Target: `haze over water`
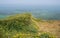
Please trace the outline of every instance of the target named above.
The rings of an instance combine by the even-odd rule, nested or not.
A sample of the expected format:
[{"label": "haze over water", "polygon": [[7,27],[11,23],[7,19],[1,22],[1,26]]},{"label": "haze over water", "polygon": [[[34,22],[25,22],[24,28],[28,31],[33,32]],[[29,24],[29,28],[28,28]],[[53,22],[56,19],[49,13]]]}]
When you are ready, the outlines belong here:
[{"label": "haze over water", "polygon": [[49,19],[53,20],[51,19],[60,20],[60,1],[59,3],[60,0],[0,0],[0,18],[3,18],[7,16],[7,15],[19,13],[23,13],[24,11],[24,13],[26,12],[33,13],[31,14],[37,18],[48,19]]}]

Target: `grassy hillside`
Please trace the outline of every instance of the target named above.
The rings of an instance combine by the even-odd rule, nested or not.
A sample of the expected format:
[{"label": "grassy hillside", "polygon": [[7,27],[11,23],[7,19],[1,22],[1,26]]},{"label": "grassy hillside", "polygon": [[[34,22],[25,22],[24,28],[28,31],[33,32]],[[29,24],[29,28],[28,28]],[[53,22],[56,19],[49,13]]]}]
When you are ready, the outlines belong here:
[{"label": "grassy hillside", "polygon": [[[0,38],[54,38],[52,37],[47,33],[45,33],[40,36],[39,32],[37,31],[39,31],[39,27],[37,23],[34,18],[33,18],[31,14],[16,14],[18,15],[13,15],[8,17],[4,19],[0,19]],[[46,35],[47,35],[47,36],[46,37]]]}]

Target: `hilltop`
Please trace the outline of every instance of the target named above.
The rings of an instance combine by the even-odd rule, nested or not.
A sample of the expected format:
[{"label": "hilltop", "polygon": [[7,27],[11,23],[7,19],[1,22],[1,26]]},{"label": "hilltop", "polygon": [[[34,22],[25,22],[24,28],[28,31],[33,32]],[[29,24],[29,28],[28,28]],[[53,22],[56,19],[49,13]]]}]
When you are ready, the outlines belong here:
[{"label": "hilltop", "polygon": [[[16,15],[12,15],[7,17],[7,18],[4,19],[0,19],[0,36],[1,38],[28,38],[29,37],[29,38],[56,38],[52,34],[50,34],[51,33],[46,31],[46,29],[43,29],[43,28],[46,28],[47,26],[46,27],[44,26],[46,23],[45,23],[47,21],[39,20],[35,18],[31,14],[16,14]],[[47,27],[48,31],[50,30]],[[41,25],[41,24],[43,24]],[[42,27],[44,27],[42,28]],[[48,23],[47,23],[48,24]],[[43,25],[44,24],[44,25]]]}]

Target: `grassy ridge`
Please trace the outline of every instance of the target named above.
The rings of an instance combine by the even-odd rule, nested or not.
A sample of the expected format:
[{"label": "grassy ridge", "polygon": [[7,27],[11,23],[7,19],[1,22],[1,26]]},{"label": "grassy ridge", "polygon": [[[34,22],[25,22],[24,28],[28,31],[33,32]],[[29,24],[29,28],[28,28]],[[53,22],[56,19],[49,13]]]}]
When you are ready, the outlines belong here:
[{"label": "grassy ridge", "polygon": [[[0,21],[0,38],[49,38],[53,38],[51,37],[47,34],[45,32],[45,35],[44,34],[40,36],[42,37],[39,36],[41,35],[38,35],[38,28],[35,27],[39,27],[31,20],[35,20],[36,19],[32,18],[31,14],[16,14],[18,15],[9,16],[8,18],[2,19]],[[44,36],[46,35],[48,36]]]},{"label": "grassy ridge", "polygon": [[11,16],[5,19],[1,20],[0,21],[0,28],[1,32],[2,30],[6,33],[11,34],[12,32],[15,33],[13,32],[22,33],[33,33],[31,34],[36,33],[37,33],[37,29],[34,27],[34,23],[32,23],[31,16],[30,14],[20,14],[12,16]]}]

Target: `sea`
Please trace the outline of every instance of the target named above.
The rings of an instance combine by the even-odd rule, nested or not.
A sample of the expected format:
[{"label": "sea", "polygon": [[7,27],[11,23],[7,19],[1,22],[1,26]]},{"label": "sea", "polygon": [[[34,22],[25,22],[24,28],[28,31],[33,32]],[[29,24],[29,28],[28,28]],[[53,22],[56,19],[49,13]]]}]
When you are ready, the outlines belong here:
[{"label": "sea", "polygon": [[0,20],[2,18],[3,19],[10,15],[16,14],[21,13],[19,14],[24,13],[30,13],[35,17],[40,19],[49,20],[60,20],[60,6],[59,6],[54,5],[56,6],[52,5],[54,6],[49,5],[45,5],[47,6],[43,5],[34,6],[32,5],[33,6],[29,5],[31,6],[27,5],[0,5]]}]

